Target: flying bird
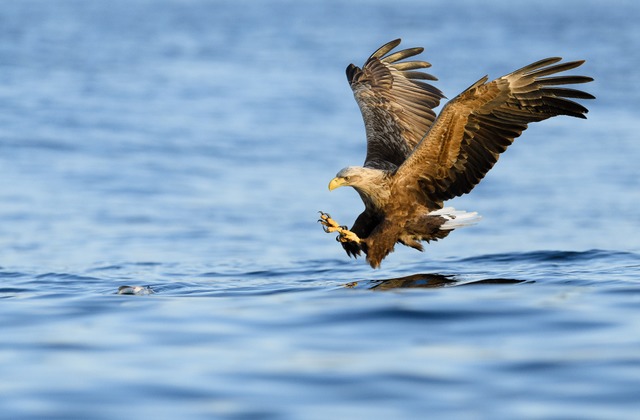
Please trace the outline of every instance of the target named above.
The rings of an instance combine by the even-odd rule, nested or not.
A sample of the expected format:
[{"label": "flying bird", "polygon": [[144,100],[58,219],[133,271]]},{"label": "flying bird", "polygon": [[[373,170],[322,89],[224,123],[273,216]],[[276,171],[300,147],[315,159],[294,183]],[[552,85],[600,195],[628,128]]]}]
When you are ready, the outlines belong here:
[{"label": "flying bird", "polygon": [[437,117],[434,111],[444,97],[441,91],[425,81],[437,80],[434,76],[419,70],[432,66],[426,61],[405,61],[423,52],[423,48],[411,48],[392,52],[402,41],[398,38],[382,46],[369,57],[362,68],[350,64],[346,70],[347,78],[363,117],[366,132],[367,150],[363,166],[349,166],[339,171],[329,184],[330,190],[343,186],[354,187],[366,206],[350,229],[337,223],[328,213],[320,212],[320,222],[326,232],[338,232],[337,238],[349,256],[357,257],[363,252],[372,268],[377,268],[398,243],[423,251],[422,241],[433,241],[444,238],[454,229],[476,223],[480,217],[474,212],[465,212],[442,206],[445,201],[470,192],[496,163],[501,153],[532,123],[559,115],[586,118],[587,108],[570,99],[595,99],[592,94],[561,86],[592,82],[592,77],[557,74],[580,66],[584,61],[561,62],[562,58],[556,57],[543,59],[492,81],[486,75],[446,104]]}]

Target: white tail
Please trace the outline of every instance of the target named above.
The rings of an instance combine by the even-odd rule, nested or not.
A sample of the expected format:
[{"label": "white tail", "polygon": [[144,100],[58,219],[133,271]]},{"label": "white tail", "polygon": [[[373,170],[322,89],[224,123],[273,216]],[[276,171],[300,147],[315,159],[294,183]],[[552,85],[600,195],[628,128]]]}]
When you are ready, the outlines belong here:
[{"label": "white tail", "polygon": [[482,217],[476,213],[478,212],[469,212],[457,210],[452,207],[448,207],[431,212],[427,215],[434,216],[439,216],[448,219],[440,227],[441,230],[451,230],[467,226],[473,225],[479,222]]}]

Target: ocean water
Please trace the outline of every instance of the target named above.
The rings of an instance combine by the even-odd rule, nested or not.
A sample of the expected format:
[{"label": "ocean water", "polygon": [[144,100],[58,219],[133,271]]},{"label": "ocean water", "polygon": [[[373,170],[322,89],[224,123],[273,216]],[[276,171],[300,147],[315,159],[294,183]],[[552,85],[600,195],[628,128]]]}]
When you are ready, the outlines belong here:
[{"label": "ocean water", "polygon": [[[0,417],[9,419],[216,418],[250,419],[531,418],[632,419],[640,412],[640,145],[636,130],[640,100],[639,3],[634,1],[509,2],[505,1],[275,1],[265,2],[176,0],[150,1],[20,0],[0,3]],[[406,47],[423,46],[438,86],[450,98],[487,73],[494,78],[541,58],[555,55],[588,61],[575,72],[596,78],[584,88],[595,95],[587,121],[561,117],[531,126],[472,193],[449,202],[457,208],[481,213],[484,220],[427,246],[424,254],[400,247],[374,271],[361,259],[351,260],[316,221],[319,209],[350,225],[363,207],[356,193],[345,188],[329,193],[327,183],[341,167],[363,162],[365,143],[361,118],[343,71],[350,62],[360,65],[378,45],[401,36]],[[117,294],[122,286],[138,286],[139,294]]]}]

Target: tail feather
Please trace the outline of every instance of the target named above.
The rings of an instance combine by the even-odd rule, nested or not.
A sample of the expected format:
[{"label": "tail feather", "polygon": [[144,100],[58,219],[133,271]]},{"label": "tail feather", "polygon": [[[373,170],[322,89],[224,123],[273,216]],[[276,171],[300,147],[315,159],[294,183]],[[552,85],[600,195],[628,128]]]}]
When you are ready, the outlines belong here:
[{"label": "tail feather", "polygon": [[481,217],[477,212],[468,212],[454,209],[453,207],[446,207],[429,213],[430,216],[439,216],[444,218],[447,220],[438,228],[441,230],[453,230],[459,228],[476,224],[480,221]]}]

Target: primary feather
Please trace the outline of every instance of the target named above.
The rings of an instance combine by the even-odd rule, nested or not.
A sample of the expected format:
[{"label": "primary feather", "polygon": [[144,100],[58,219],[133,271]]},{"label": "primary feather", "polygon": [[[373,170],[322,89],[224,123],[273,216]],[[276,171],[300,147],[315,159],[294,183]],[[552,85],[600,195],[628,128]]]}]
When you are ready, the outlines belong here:
[{"label": "primary feather", "polygon": [[386,44],[373,53],[361,68],[352,64],[347,67],[347,78],[363,116],[367,137],[367,153],[364,166],[381,169],[394,169],[401,165],[431,126],[436,117],[433,108],[437,107],[444,96],[437,88],[421,80],[438,80],[429,74],[415,70],[431,67],[426,61],[399,61],[421,53],[423,48],[413,48],[386,55],[401,43],[399,38]]}]

